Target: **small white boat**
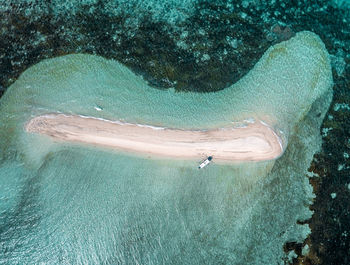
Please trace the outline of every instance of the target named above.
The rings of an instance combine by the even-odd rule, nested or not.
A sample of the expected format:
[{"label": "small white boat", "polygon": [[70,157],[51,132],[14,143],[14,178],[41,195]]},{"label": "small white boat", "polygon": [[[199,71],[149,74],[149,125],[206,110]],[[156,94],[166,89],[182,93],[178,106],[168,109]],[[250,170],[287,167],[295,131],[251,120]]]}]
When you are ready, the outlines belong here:
[{"label": "small white boat", "polygon": [[208,165],[212,160],[212,156],[209,156],[208,158],[201,163],[198,167],[200,169],[201,169]]}]

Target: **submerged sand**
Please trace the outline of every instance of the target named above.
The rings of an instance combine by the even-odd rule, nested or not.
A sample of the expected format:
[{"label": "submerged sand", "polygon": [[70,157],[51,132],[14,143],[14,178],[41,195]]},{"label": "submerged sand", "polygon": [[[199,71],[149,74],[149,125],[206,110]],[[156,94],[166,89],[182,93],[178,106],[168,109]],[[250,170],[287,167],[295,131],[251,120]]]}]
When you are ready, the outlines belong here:
[{"label": "submerged sand", "polygon": [[25,128],[27,132],[37,133],[49,136],[57,140],[83,143],[120,150],[140,153],[158,157],[162,157],[186,159],[200,159],[210,155],[214,157],[215,161],[257,161],[274,159],[283,154],[282,141],[272,129],[264,123],[259,121],[252,123],[248,123],[245,127],[225,128],[209,130],[186,130],[156,127],[151,126],[108,121],[101,119],[73,115],[55,114],[50,114],[39,116],[32,119],[27,123]]}]

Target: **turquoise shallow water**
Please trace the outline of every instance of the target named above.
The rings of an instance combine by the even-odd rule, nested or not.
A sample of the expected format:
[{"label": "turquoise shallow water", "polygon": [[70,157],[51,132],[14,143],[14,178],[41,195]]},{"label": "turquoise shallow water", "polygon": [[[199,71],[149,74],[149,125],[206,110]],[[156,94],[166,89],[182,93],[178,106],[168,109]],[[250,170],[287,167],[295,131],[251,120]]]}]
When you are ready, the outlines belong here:
[{"label": "turquoise shallow water", "polygon": [[[116,61],[106,60],[101,57],[86,55],[71,55],[44,61],[26,71],[11,88],[16,97],[11,97],[2,101],[10,107],[3,107],[4,111],[24,115],[28,121],[28,114],[35,115],[50,112],[60,112],[100,117],[112,120],[118,119],[131,122],[181,128],[202,128],[226,126],[250,118],[261,119],[287,133],[294,125],[307,111],[313,101],[322,94],[331,83],[328,55],[322,43],[316,35],[304,32],[297,35],[293,40],[279,44],[268,50],[252,71],[234,85],[224,90],[214,93],[176,93],[171,89],[163,91],[148,86],[144,80]],[[101,112],[97,111],[94,107],[103,108]],[[14,102],[22,101],[20,105]]]},{"label": "turquoise shallow water", "polygon": [[[311,187],[305,175],[313,155],[320,146],[319,127],[332,96],[329,91],[332,81],[327,53],[319,39],[311,33],[300,33],[294,39],[271,48],[249,74],[235,85],[221,92],[206,94],[175,93],[171,91],[160,91],[147,86],[143,80],[116,62],[89,55],[73,55],[45,61],[27,70],[6,93],[1,102],[0,226],[0,263],[9,264],[253,264],[271,264],[271,259],[281,263],[284,255],[283,244],[287,241],[302,241],[310,231],[307,225],[297,225],[297,221],[309,218],[311,213],[308,207],[313,196]],[[60,112],[180,128],[203,128],[232,125],[232,121],[240,121],[247,118],[263,119],[282,131],[288,146],[285,154],[276,161],[222,165],[211,164],[204,170],[197,170],[197,162],[165,159],[156,160],[80,145],[56,143],[45,137],[26,133],[22,127],[32,116],[49,112]]]},{"label": "turquoise shallow water", "polygon": [[[50,264],[74,263],[83,264],[89,263],[156,264],[191,264],[216,263],[218,258],[224,263],[237,260],[255,260],[254,256],[241,256],[241,251],[246,252],[253,245],[264,243],[268,244],[271,236],[276,236],[277,231],[267,228],[259,231],[259,236],[255,239],[257,224],[262,228],[271,220],[283,217],[293,218],[294,211],[284,211],[285,206],[279,204],[269,207],[269,201],[281,199],[282,195],[275,196],[279,189],[286,191],[285,184],[274,184],[268,179],[253,186],[249,184],[257,173],[264,175],[263,165],[248,168],[243,166],[212,166],[201,172],[190,162],[157,161],[135,158],[82,148],[71,148],[48,156],[42,166],[31,174],[23,175],[23,167],[17,174],[17,179],[25,179],[25,183],[7,183],[17,193],[6,206],[16,211],[6,211],[1,228],[1,244],[6,247],[2,255],[2,262],[35,264],[42,262]],[[261,215],[265,209],[275,209],[268,215]],[[287,196],[296,196],[288,192]],[[304,231],[301,227],[295,230]],[[284,226],[289,227],[288,221]],[[270,185],[274,186],[266,191]]]}]

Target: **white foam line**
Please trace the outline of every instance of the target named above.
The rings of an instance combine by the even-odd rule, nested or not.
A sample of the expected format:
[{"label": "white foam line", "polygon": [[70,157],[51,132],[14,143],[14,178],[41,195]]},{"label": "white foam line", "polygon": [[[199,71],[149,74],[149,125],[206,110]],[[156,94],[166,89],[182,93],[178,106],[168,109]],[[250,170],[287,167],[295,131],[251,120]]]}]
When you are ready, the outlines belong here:
[{"label": "white foam line", "polygon": [[260,119],[260,123],[267,127],[271,128],[268,124],[261,120]]},{"label": "white foam line", "polygon": [[243,121],[243,122],[250,123],[255,123],[256,122],[254,118],[249,118],[244,120]]},{"label": "white foam line", "polygon": [[273,133],[278,140],[281,150],[283,150],[283,143],[281,137],[279,137],[276,133],[273,128],[266,123],[264,121],[260,120],[260,123],[269,128]]},{"label": "white foam line", "polygon": [[278,140],[281,150],[283,150],[283,146],[282,139],[276,134],[274,130],[272,130],[273,133]]},{"label": "white foam line", "polygon": [[[141,124],[134,124],[117,120],[112,120],[82,115],[61,114],[49,113],[48,114],[36,117],[27,124],[26,129],[29,132],[37,132],[68,141],[76,141],[132,151],[143,152],[158,155],[166,155],[178,157],[196,157],[203,154],[202,150],[222,157],[223,160],[269,160],[281,155],[283,150],[281,140],[271,127],[264,122],[257,120],[255,124],[248,125],[248,129],[234,130],[238,128],[229,128],[227,127],[215,129],[203,136],[199,129],[196,133],[192,130],[166,128]],[[154,130],[165,130],[156,134],[151,132],[147,128]],[[271,151],[266,150],[266,140],[272,149]],[[115,125],[116,133],[113,133],[113,124]],[[221,146],[227,143],[227,150]],[[224,130],[228,132],[219,132],[218,129]],[[67,127],[60,128],[66,123]],[[136,129],[135,125],[143,128]],[[85,125],[88,131],[84,131]],[[201,143],[204,138],[205,144]],[[143,138],[143,134],[148,137]]]},{"label": "white foam line", "polygon": [[[110,123],[121,125],[137,125],[135,126],[150,128],[156,130],[162,130],[166,129],[165,127],[161,127],[148,125],[140,124],[136,124],[125,122],[120,121],[116,120],[110,120],[102,118],[90,116],[80,115],[75,115],[77,116],[86,119],[90,119],[99,120]],[[49,117],[53,117],[56,115],[54,114],[47,114],[42,116]],[[69,115],[62,113],[59,114],[62,115],[66,117],[70,117],[73,115]]]},{"label": "white foam line", "polygon": [[[75,115],[82,118],[87,119],[92,119],[99,120],[110,123],[114,124],[123,125],[135,125],[139,127],[148,128],[150,128],[154,130],[162,130],[169,129],[171,128],[162,127],[136,123],[136,124],[114,120],[115,121],[102,118],[90,116],[80,115]],[[283,149],[282,141],[281,139],[268,124],[260,120],[259,121],[259,122],[270,129],[276,137],[277,138],[281,148],[282,151]],[[232,128],[217,128],[220,130],[232,130],[241,128],[245,128],[248,126],[246,125],[241,124]],[[244,122],[252,124],[256,122],[254,118],[249,118],[242,121]],[[58,111],[59,114],[64,116],[66,117],[70,117],[75,114],[70,115],[62,113],[63,112]],[[55,114],[47,114],[42,116],[52,118],[57,115]],[[205,129],[201,130],[193,130],[196,131],[209,131]],[[235,123],[241,123],[239,122],[232,122]]]}]

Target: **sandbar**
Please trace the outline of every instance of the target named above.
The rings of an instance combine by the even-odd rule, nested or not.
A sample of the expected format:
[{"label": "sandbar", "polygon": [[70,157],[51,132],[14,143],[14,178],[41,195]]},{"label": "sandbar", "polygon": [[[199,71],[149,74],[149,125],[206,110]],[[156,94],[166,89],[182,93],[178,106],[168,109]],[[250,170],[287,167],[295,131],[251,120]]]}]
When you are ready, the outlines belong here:
[{"label": "sandbar", "polygon": [[55,114],[48,114],[32,118],[25,126],[25,130],[30,133],[39,133],[50,137],[57,141],[77,142],[87,144],[124,151],[140,153],[160,158],[193,159],[202,159],[208,156],[213,156],[214,160],[219,162],[242,161],[256,161],[271,160],[280,156],[283,152],[282,141],[272,128],[263,122],[259,121],[250,122],[241,127],[233,127],[205,130],[185,130],[173,128],[167,128],[145,125],[133,124],[117,121],[110,121],[92,117],[87,117],[75,115]]}]

